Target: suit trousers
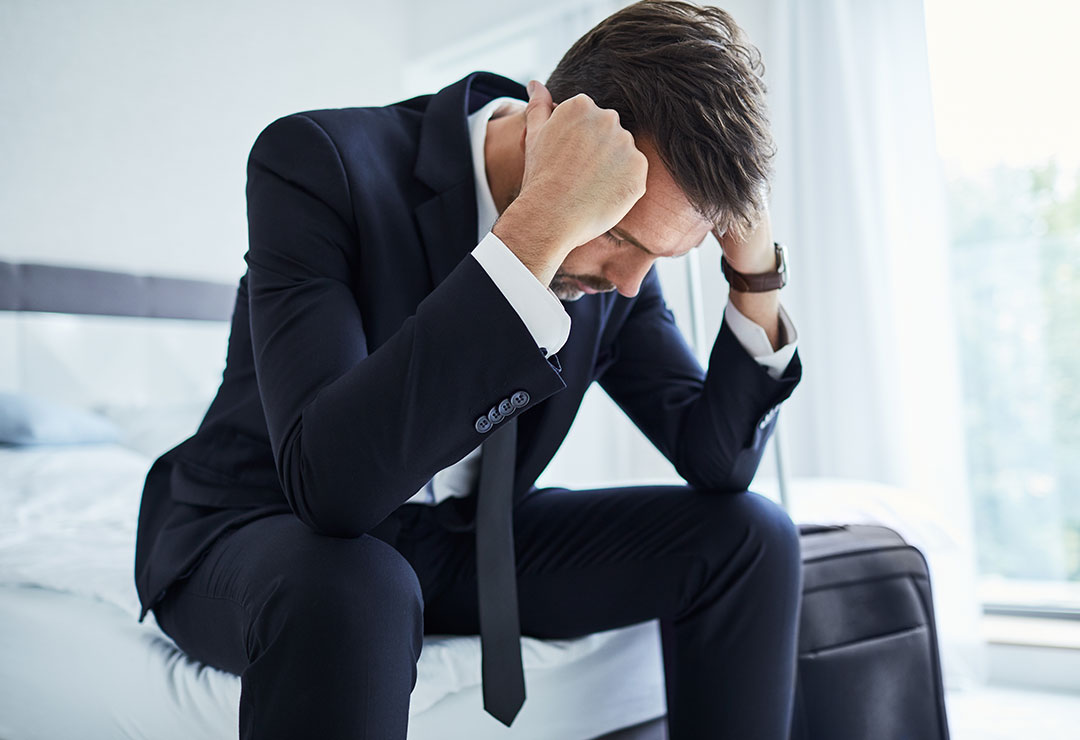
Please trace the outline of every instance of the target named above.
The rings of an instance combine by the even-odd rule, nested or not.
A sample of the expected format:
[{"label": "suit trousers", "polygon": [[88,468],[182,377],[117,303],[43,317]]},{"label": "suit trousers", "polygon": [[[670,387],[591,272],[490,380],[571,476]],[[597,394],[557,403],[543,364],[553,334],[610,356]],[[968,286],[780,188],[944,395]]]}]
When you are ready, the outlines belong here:
[{"label": "suit trousers", "polygon": [[[802,574],[798,530],[782,507],[757,493],[713,491],[674,484],[581,490],[535,489],[517,503],[513,519],[522,635],[552,639],[572,638],[655,619],[660,619],[670,740],[787,740],[793,711]],[[479,634],[474,532],[445,523],[469,519],[476,497],[450,498],[435,506],[404,504],[391,515],[392,525],[353,539],[318,535],[289,512],[255,519],[219,538],[188,577],[174,584],[154,610],[159,625],[189,657],[241,676],[240,735],[244,740],[310,737],[346,740],[404,740],[424,634]]]}]

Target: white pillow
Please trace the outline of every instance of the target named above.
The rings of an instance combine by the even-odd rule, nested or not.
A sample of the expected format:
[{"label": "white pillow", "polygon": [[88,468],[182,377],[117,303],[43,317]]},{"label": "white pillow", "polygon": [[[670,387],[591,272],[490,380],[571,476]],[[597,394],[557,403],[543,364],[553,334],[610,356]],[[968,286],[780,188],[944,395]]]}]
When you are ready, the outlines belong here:
[{"label": "white pillow", "polygon": [[0,443],[12,445],[41,445],[109,443],[119,441],[119,431],[113,423],[101,415],[23,393],[0,392]]},{"label": "white pillow", "polygon": [[195,433],[205,415],[209,405],[208,401],[201,400],[184,403],[121,406],[117,405],[102,406],[96,409],[119,429],[119,444],[152,458],[156,458]]}]

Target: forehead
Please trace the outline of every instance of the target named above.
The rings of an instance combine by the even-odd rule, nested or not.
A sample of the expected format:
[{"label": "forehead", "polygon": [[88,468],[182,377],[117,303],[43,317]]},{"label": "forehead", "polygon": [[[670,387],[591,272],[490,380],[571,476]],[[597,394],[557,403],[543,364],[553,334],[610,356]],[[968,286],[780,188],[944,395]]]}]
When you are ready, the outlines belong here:
[{"label": "forehead", "polygon": [[677,256],[698,245],[710,231],[712,224],[695,209],[665,167],[651,141],[645,138],[638,138],[635,143],[648,159],[648,171],[646,181],[646,193],[636,203],[616,227],[643,245],[651,252],[665,256]]}]

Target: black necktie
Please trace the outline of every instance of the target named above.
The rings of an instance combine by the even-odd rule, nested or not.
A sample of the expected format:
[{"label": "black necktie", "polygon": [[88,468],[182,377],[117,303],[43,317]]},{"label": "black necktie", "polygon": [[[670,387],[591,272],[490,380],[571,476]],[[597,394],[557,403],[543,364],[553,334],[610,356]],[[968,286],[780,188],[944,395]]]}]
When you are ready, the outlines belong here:
[{"label": "black necktie", "polygon": [[479,619],[482,654],[482,688],[485,711],[509,727],[526,699],[521,651],[512,520],[513,489],[517,417],[504,419],[483,443],[476,515],[476,543]]}]

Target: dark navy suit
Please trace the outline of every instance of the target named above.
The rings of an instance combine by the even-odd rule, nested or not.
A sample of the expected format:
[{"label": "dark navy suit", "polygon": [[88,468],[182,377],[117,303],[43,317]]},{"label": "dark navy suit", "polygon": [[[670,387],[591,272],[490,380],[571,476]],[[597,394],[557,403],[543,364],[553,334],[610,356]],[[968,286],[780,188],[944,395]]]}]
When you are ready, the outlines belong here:
[{"label": "dark navy suit", "polygon": [[[662,617],[671,737],[781,737],[794,691],[794,629],[800,573],[796,529],[779,506],[747,491],[776,419],[775,407],[791,393],[802,373],[797,352],[781,379],[773,379],[722,325],[704,372],[673,321],[652,268],[633,299],[606,292],[563,304],[573,320],[570,338],[556,355],[545,357],[514,310],[470,252],[477,240],[476,205],[466,115],[498,95],[526,96],[523,86],[497,75],[476,72],[438,92],[384,107],[319,110],[286,116],[266,127],[253,146],[248,165],[249,268],[240,280],[222,384],[196,434],[162,455],[148,473],[139,518],[135,576],[140,602],[188,654],[242,676],[241,733],[244,737],[403,738],[423,632],[476,634],[475,552],[467,521],[476,496],[449,499],[434,507],[404,503],[438,471],[458,461],[486,439],[474,422],[501,400],[523,390],[529,401],[518,412],[515,526],[522,633],[541,637],[569,637]],[[588,387],[595,379],[689,484],[576,491],[535,488],[534,482],[562,443]]]}]

